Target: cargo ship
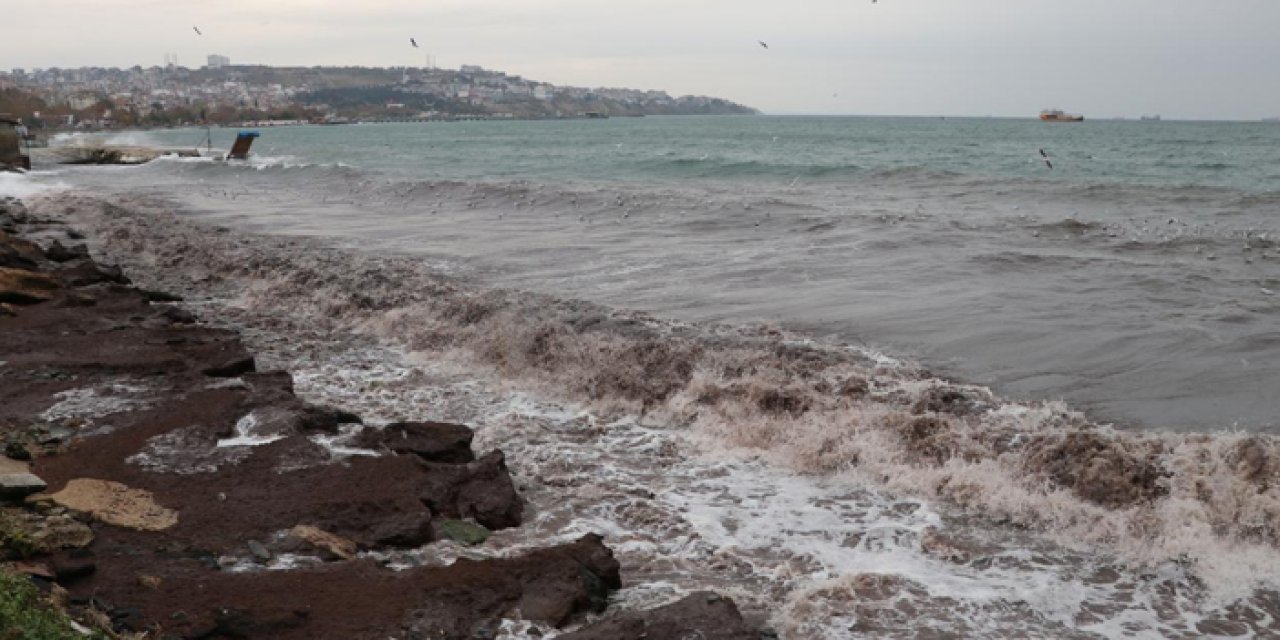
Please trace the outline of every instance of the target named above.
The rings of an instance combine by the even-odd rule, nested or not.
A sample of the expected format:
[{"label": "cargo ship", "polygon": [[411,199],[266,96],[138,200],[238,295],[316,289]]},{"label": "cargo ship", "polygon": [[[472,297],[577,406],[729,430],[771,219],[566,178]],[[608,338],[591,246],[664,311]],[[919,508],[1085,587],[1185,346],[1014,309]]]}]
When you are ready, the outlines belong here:
[{"label": "cargo ship", "polygon": [[1056,109],[1047,109],[1040,112],[1039,119],[1048,122],[1080,122],[1084,121],[1084,115],[1067,114],[1060,110]]}]

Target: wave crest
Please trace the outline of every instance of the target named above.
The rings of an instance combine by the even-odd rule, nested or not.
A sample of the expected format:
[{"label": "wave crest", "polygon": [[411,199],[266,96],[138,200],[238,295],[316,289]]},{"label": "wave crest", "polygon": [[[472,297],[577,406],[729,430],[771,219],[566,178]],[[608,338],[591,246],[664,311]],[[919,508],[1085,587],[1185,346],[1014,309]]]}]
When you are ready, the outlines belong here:
[{"label": "wave crest", "polygon": [[241,304],[279,311],[280,322],[336,323],[422,351],[444,354],[612,412],[634,412],[686,429],[712,450],[752,452],[806,473],[854,475],[900,492],[945,501],[989,518],[1035,529],[1068,546],[1107,549],[1137,563],[1188,562],[1208,585],[1226,590],[1273,580],[1280,570],[1280,444],[1273,436],[1232,433],[1194,434],[1119,431],[1092,422],[1058,402],[1013,402],[982,387],[944,380],[919,367],[887,360],[865,349],[814,342],[772,327],[702,326],[665,321],[642,314],[522,292],[483,290],[434,274],[415,260],[339,252],[301,241],[209,232],[150,201],[130,198],[121,208],[83,194],[35,201],[33,207],[59,211],[72,206],[77,223],[94,229],[111,257],[172,277],[218,287]]}]

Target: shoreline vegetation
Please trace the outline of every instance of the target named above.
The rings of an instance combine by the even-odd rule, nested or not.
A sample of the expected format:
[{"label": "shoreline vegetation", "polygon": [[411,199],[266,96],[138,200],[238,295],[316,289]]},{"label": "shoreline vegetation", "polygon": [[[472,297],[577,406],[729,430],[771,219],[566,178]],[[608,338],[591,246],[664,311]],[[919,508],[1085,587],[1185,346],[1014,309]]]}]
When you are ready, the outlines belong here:
[{"label": "shoreline vegetation", "polygon": [[77,637],[62,613],[110,638],[490,638],[513,625],[546,630],[587,623],[587,627],[560,637],[573,639],[662,637],[749,638],[773,637],[745,622],[730,599],[701,591],[658,609],[594,618],[610,609],[610,594],[624,584],[618,562],[599,535],[589,534],[565,543],[439,566],[387,567],[386,553],[430,545],[483,546],[493,531],[522,526],[526,509],[500,450],[476,451],[467,425],[407,421],[373,428],[342,408],[309,404],[296,396],[287,371],[262,371],[235,331],[213,328],[180,304],[181,295],[137,288],[119,267],[98,262],[67,223],[31,215],[21,202],[9,198],[0,205],[0,427],[5,442],[0,513],[0,637],[45,638]]}]

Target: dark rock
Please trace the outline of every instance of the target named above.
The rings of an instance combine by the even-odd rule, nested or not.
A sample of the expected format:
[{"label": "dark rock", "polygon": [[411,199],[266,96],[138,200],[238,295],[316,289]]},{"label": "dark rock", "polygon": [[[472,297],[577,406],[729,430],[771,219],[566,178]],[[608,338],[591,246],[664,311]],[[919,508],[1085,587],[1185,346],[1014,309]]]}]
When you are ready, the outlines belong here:
[{"label": "dark rock", "polygon": [[119,632],[130,633],[137,633],[143,631],[146,625],[142,612],[137,609],[129,607],[119,607],[112,611],[110,618],[114,629]]},{"label": "dark rock", "polygon": [[23,269],[29,270],[37,268],[37,262],[25,257],[16,249],[8,244],[0,243],[0,267]]},{"label": "dark rock", "polygon": [[169,293],[162,291],[139,288],[138,291],[148,302],[159,302],[163,303],[174,302],[181,302],[185,299],[178,295]]},{"label": "dark rock", "polygon": [[97,305],[97,299],[91,296],[81,294],[72,292],[67,294],[58,302],[58,306],[66,308],[91,307]]},{"label": "dark rock", "polygon": [[465,464],[422,463],[429,472],[420,493],[421,500],[435,513],[451,518],[470,518],[489,529],[494,530],[517,526],[521,523],[523,506],[506,467],[503,453],[494,451],[473,462]]},{"label": "dark rock", "polygon": [[547,621],[557,626],[564,625],[575,613],[586,612],[599,613],[607,607],[609,590],[621,587],[619,564],[609,549],[603,545],[600,536],[589,533],[567,549],[576,563],[576,581],[552,569],[535,579],[530,588],[526,588],[518,608],[527,619]]},{"label": "dark rock", "polygon": [[385,518],[377,522],[370,530],[368,538],[374,545],[390,547],[409,548],[420,546],[431,540],[431,513],[423,512],[421,513],[407,513]]},{"label": "dark rock", "polygon": [[482,526],[461,520],[443,519],[434,524],[434,538],[451,540],[469,546],[475,546],[483,543],[488,539],[490,532]]},{"label": "dark rock", "polygon": [[264,564],[270,561],[272,557],[272,553],[261,543],[255,540],[248,540],[247,546],[255,560],[256,561]]},{"label": "dark rock", "polygon": [[268,615],[256,615],[254,611],[246,609],[220,609],[214,613],[214,627],[211,634],[191,637],[210,638],[215,637],[238,638],[270,638],[283,631],[296,628],[302,624],[308,616],[301,611]]},{"label": "dark rock", "polygon": [[44,490],[47,486],[44,480],[33,474],[26,472],[0,473],[0,501],[21,501],[28,496]]},{"label": "dark rock", "polygon": [[645,611],[628,613],[590,625],[578,631],[558,636],[562,640],[646,640],[692,638],[703,640],[760,640],[764,635],[744,622],[732,600],[711,592],[696,592],[677,602]]},{"label": "dark rock", "polygon": [[160,316],[176,324],[192,324],[197,321],[197,317],[191,312],[185,309],[177,307],[167,307],[160,312]]},{"label": "dark rock", "polygon": [[32,458],[31,454],[24,443],[16,441],[11,441],[6,443],[4,452],[6,456],[12,459],[22,461],[28,461]]},{"label": "dark rock", "polygon": [[344,410],[322,405],[305,405],[298,411],[295,422],[295,428],[301,433],[336,433],[340,424],[361,424],[362,420],[358,415]]},{"label": "dark rock", "polygon": [[353,441],[354,446],[370,449],[387,449],[396,453],[416,455],[426,461],[448,463],[464,463],[476,460],[471,448],[474,432],[464,425],[435,422],[400,422],[389,424],[381,429],[368,428],[361,431]]},{"label": "dark rock", "polygon": [[70,287],[81,287],[104,283],[127,285],[131,282],[123,273],[119,266],[111,265],[102,265],[90,260],[83,260],[70,267],[61,269],[56,272]]},{"label": "dark rock", "polygon": [[324,530],[353,541],[364,548],[386,547],[409,548],[420,546],[432,540],[432,513],[419,503],[402,500],[401,504],[385,501],[376,502],[348,501],[319,505],[314,508],[311,516],[314,522]]},{"label": "dark rock", "polygon": [[9,303],[23,305],[34,304],[46,301],[52,298],[59,285],[55,279],[45,274],[27,270],[0,267],[0,303]]},{"label": "dark rock", "polygon": [[87,247],[83,244],[72,245],[71,247],[67,247],[57,240],[54,240],[50,246],[44,250],[45,255],[49,260],[60,263],[89,257],[89,253]]},{"label": "dark rock", "polygon": [[201,370],[202,374],[212,377],[234,377],[255,371],[256,367],[254,358],[249,355],[235,354],[227,358],[217,361]]},{"label": "dark rock", "polygon": [[64,585],[71,582],[91,575],[96,569],[96,563],[93,553],[86,549],[72,549],[54,554],[50,560],[50,566],[56,581]]}]

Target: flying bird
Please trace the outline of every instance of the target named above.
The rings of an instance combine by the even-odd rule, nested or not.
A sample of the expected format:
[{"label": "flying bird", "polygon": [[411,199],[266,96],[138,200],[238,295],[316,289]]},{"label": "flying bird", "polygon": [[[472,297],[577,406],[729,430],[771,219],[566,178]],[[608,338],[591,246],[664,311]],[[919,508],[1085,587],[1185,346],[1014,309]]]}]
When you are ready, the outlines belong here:
[{"label": "flying bird", "polygon": [[769,46],[763,41],[758,41],[761,47],[765,49],[769,49]]},{"label": "flying bird", "polygon": [[1053,169],[1052,163],[1049,157],[1045,151],[1041,148],[1039,149],[1039,153],[1047,167],[1051,170]]},{"label": "flying bird", "polygon": [[411,45],[415,48],[419,48],[419,45],[417,44],[415,39],[411,37],[410,40]]},{"label": "flying bird", "polygon": [[193,26],[193,29],[197,35],[203,35],[199,28],[197,26]]}]

